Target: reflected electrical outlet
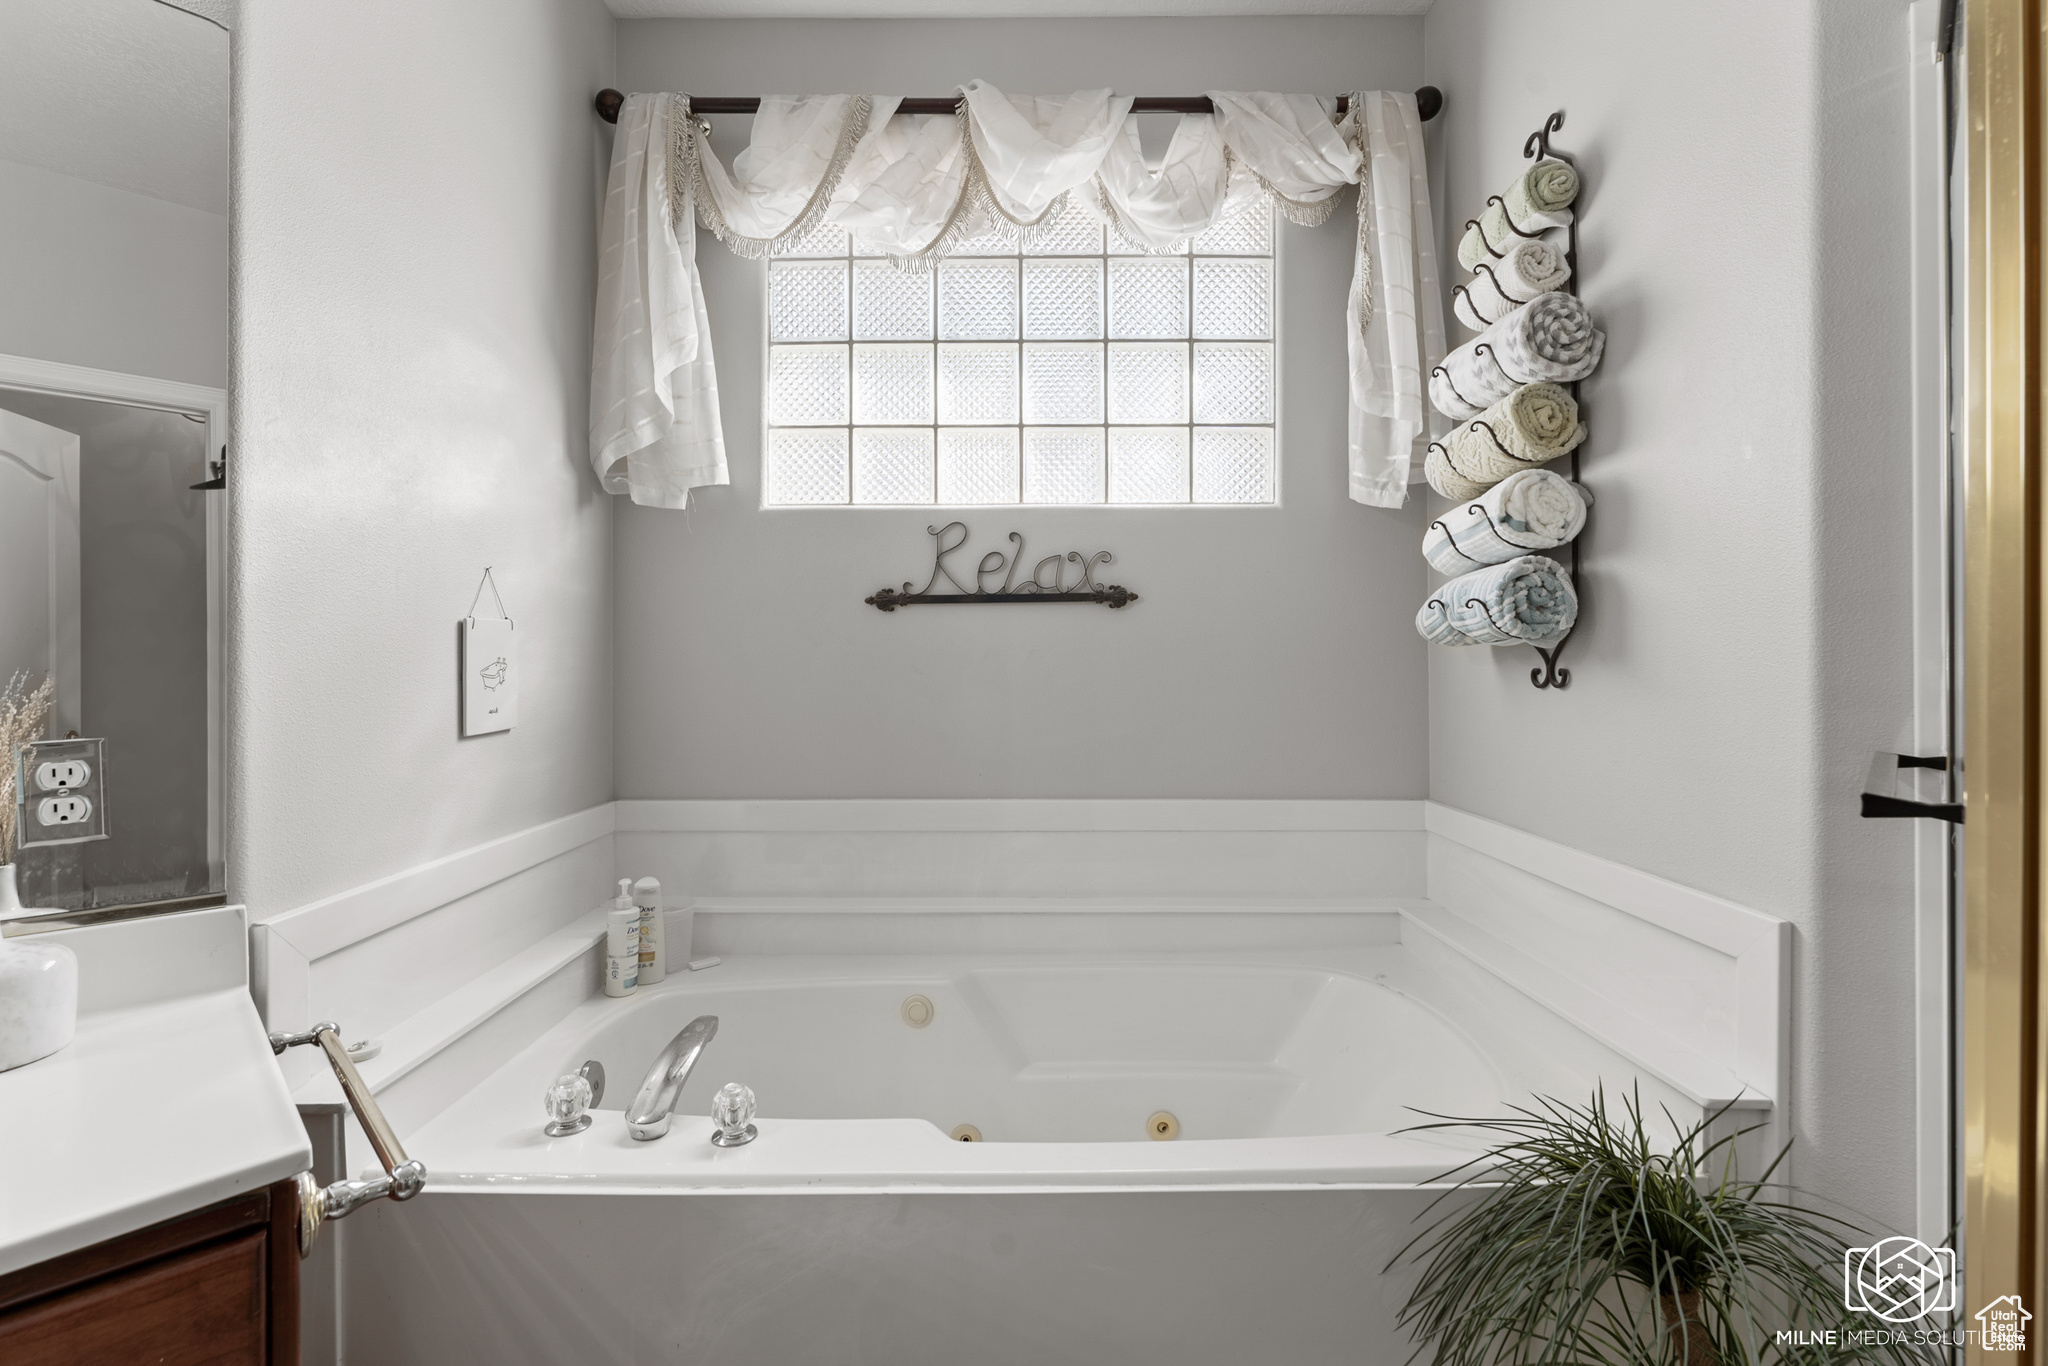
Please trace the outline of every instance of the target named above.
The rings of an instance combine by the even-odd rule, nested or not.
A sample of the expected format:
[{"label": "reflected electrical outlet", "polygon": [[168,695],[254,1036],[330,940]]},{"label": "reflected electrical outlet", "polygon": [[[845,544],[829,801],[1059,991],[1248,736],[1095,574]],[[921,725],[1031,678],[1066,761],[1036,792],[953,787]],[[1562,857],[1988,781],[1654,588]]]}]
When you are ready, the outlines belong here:
[{"label": "reflected electrical outlet", "polygon": [[22,848],[79,843],[109,838],[104,789],[104,739],[69,739],[34,741],[24,747],[16,791],[18,844]]}]

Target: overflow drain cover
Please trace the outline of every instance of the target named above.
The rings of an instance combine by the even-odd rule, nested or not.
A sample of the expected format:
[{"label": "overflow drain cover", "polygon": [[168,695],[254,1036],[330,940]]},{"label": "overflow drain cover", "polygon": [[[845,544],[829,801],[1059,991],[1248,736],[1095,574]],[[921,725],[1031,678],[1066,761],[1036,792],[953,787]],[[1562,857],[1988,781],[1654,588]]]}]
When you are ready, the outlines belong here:
[{"label": "overflow drain cover", "polygon": [[979,1142],[983,1141],[982,1135],[978,1128],[971,1124],[961,1124],[952,1130],[950,1136],[953,1140],[961,1142]]},{"label": "overflow drain cover", "polygon": [[934,1017],[936,1009],[930,999],[922,995],[911,995],[902,1002],[900,1012],[903,1021],[911,1027],[921,1029],[929,1025]]},{"label": "overflow drain cover", "polygon": [[1171,1112],[1159,1111],[1151,1115],[1146,1122],[1147,1136],[1156,1141],[1165,1141],[1177,1138],[1180,1131],[1180,1122]]}]

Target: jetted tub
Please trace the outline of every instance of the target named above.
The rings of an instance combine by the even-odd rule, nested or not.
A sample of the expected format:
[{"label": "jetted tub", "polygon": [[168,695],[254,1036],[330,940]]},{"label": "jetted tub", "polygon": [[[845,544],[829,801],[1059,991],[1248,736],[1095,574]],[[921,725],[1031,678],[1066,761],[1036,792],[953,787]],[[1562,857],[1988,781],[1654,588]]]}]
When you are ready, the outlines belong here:
[{"label": "jetted tub", "polygon": [[[1425,1184],[1471,1157],[1470,1139],[1396,1131],[1438,1114],[1491,1115],[1534,1090],[1571,1095],[1618,1060],[1457,955],[1396,942],[1256,953],[735,956],[705,973],[681,973],[628,999],[589,998],[404,1141],[430,1168],[426,1194],[405,1205],[377,1204],[344,1223],[348,1357],[381,1362],[945,1362],[1403,1362],[1411,1346],[1393,1325],[1410,1274],[1381,1274],[1437,1191]],[[622,1113],[661,1048],[694,1016],[720,1018],[665,1138],[633,1141]],[[551,1080],[594,1057],[608,1076],[591,1128],[565,1139],[544,1136],[542,1096]],[[711,1145],[710,1096],[731,1080],[757,1092],[759,1139],[735,1150]],[[1153,1141],[1147,1122],[1161,1111],[1177,1120],[1178,1138]],[[968,1124],[984,1142],[948,1137]]]},{"label": "jetted tub", "polygon": [[[464,1156],[435,1163],[436,1184],[514,1184],[529,1178],[706,1187],[832,1183],[876,1186],[1033,1181],[1085,1185],[1193,1180],[1418,1181],[1452,1166],[1441,1143],[1385,1136],[1419,1118],[1409,1107],[1453,1114],[1497,1113],[1505,1090],[1496,1068],[1439,1015],[1379,982],[1311,967],[1235,962],[971,962],[762,958],[671,979],[629,999],[595,998],[418,1137],[414,1147]],[[720,1028],[683,1092],[669,1136],[649,1143],[629,1138],[623,1116],[653,1059],[698,1014],[716,1015]],[[540,1098],[548,1083],[589,1059],[602,1063],[608,1086],[588,1132],[560,1140],[541,1134]],[[757,1093],[761,1139],[739,1150],[709,1145],[711,1096],[726,1081],[743,1081]],[[1152,1141],[1147,1120],[1160,1111],[1176,1117],[1177,1140]],[[986,1142],[973,1152],[948,1136],[971,1124]],[[928,1023],[913,1025],[920,1002],[928,1003]]]}]

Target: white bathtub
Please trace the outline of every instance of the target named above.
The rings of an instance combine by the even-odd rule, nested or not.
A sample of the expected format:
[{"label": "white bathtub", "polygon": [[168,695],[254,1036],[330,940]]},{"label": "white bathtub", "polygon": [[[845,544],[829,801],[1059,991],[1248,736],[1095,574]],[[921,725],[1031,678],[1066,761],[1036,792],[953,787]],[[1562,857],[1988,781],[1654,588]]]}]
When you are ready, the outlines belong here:
[{"label": "white bathtub", "polygon": [[[1138,945],[1218,942],[1217,921],[1147,916],[1143,931],[1060,954],[1033,947],[1061,934],[1047,919],[995,952],[743,953],[620,1001],[587,994],[461,1096],[404,1135],[431,1175],[420,1199],[366,1210],[344,1224],[349,1359],[382,1362],[1018,1362],[1404,1362],[1411,1347],[1393,1327],[1409,1276],[1380,1274],[1435,1192],[1426,1183],[1471,1156],[1455,1139],[1397,1131],[1436,1113],[1490,1114],[1533,1093],[1584,1095],[1596,1078],[1625,1085],[1635,1072],[1617,1056],[1389,911],[1346,916],[1262,917],[1255,933],[1292,949],[1188,951]],[[721,1019],[666,1138],[632,1141],[622,1116],[648,1065],[682,1025],[701,1013]],[[591,1057],[605,1065],[609,1087],[591,1129],[564,1139],[543,1136],[541,1096],[550,1080]],[[757,1091],[759,1140],[735,1150],[710,1145],[709,1096],[735,1079]],[[1149,1140],[1145,1122],[1162,1109],[1179,1120],[1177,1140]],[[933,1003],[931,1023],[913,1029],[901,1009],[911,995]],[[1005,939],[984,926],[956,937],[966,944]],[[948,1138],[963,1123],[979,1128],[983,1143]],[[927,925],[884,941],[940,939]],[[1645,1098],[1684,1102],[1650,1080]]]},{"label": "white bathtub", "polygon": [[[671,979],[629,999],[593,998],[417,1137],[441,1187],[551,1183],[718,1188],[829,1184],[873,1189],[926,1185],[1139,1185],[1183,1182],[1414,1183],[1453,1166],[1442,1143],[1390,1135],[1423,1109],[1456,1114],[1496,1113],[1506,1091],[1498,1069],[1436,1012],[1374,979],[1324,967],[1185,957],[1079,962],[1054,958],[757,958]],[[622,1115],[654,1058],[683,1024],[703,1013],[719,1018],[719,1031],[682,1095],[670,1136],[647,1144],[628,1137]],[[602,1063],[609,1085],[589,1131],[554,1140],[541,1133],[539,1098],[549,1082],[588,1059]],[[745,1081],[758,1095],[760,1140],[725,1151],[708,1143],[711,1094],[726,1081]],[[1146,1121],[1163,1110],[1179,1120],[1177,1141],[1150,1140]],[[903,1004],[918,995],[932,1003],[928,1025],[906,1024]],[[949,1139],[962,1124],[980,1130],[981,1145]]]}]

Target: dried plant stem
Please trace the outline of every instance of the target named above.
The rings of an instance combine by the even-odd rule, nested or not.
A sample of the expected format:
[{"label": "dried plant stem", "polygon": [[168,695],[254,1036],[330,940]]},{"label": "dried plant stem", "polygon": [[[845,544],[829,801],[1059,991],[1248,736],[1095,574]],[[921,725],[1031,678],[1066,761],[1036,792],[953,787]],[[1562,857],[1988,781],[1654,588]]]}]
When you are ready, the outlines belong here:
[{"label": "dried plant stem", "polygon": [[16,851],[17,827],[17,766],[21,746],[43,737],[54,695],[53,681],[46,675],[31,687],[27,671],[17,671],[10,677],[4,690],[0,690],[0,865],[12,863]]}]

